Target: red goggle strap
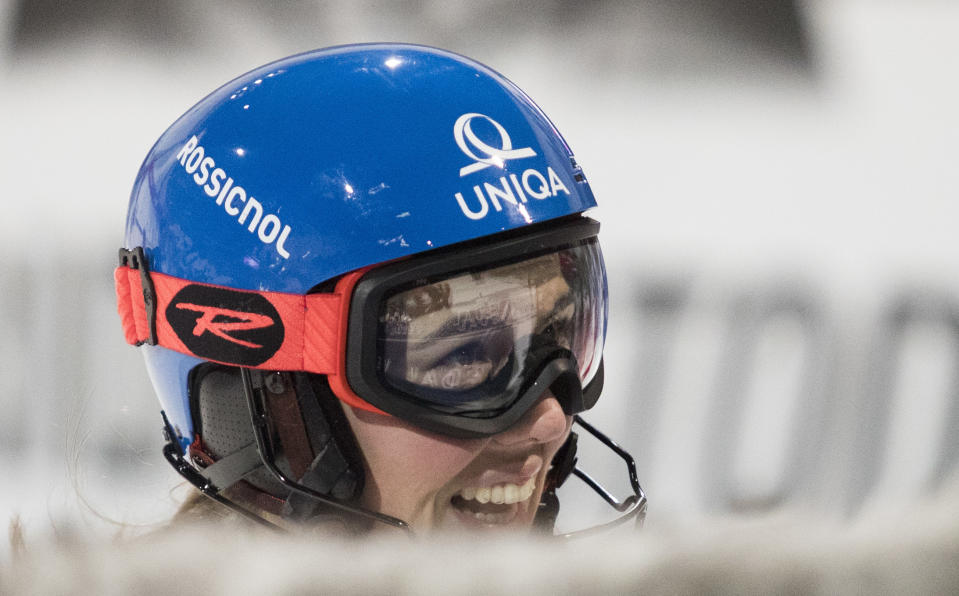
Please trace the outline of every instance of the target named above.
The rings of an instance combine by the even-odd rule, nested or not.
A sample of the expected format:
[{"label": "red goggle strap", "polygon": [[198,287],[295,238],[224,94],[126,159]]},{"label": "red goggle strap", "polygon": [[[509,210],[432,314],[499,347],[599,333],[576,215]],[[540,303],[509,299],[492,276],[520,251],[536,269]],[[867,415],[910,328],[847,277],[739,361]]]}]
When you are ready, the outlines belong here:
[{"label": "red goggle strap", "polygon": [[[155,272],[146,272],[142,263],[135,263],[136,267],[125,265],[118,266],[114,274],[119,313],[126,341],[132,345],[153,344],[202,359],[229,365],[268,370],[299,371],[327,375],[332,388],[339,398],[350,405],[375,412],[382,412],[354,393],[345,380],[345,349],[350,297],[354,286],[365,270],[347,274],[337,284],[334,292],[303,295],[277,292],[243,291],[211,284],[201,284]],[[241,332],[252,329],[270,329],[277,327],[282,331],[282,340],[276,350],[260,363],[238,362],[229,358],[231,352],[272,348],[247,340]],[[213,291],[232,298],[229,305],[262,304],[262,298],[275,310],[279,320],[263,308],[248,313],[241,305],[226,309],[222,303],[202,305],[176,298],[189,286],[192,292]],[[210,351],[200,354],[187,346],[181,336],[188,335],[200,338],[207,334],[217,337],[211,339],[214,346],[219,342],[228,348],[225,352]],[[186,328],[181,323],[176,330],[166,314],[176,299],[174,308],[191,312],[190,323]]]}]

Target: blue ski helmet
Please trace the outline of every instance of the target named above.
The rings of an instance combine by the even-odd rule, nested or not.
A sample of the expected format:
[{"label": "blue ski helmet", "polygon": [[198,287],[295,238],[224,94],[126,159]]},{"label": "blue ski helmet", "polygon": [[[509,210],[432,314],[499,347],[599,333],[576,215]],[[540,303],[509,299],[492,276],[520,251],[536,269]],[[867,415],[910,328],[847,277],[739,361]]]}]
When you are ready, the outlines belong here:
[{"label": "blue ski helmet", "polygon": [[[140,248],[151,273],[239,290],[304,294],[325,281],[365,267],[582,213],[596,204],[588,183],[559,132],[530,98],[506,78],[480,63],[447,51],[415,45],[371,44],[336,47],[300,54],[265,65],[223,85],[186,112],[157,141],[142,164],[131,195],[124,239],[126,249]],[[183,450],[195,439],[189,392],[189,373],[205,359],[158,345],[143,345],[148,372]]]},{"label": "blue ski helmet", "polygon": [[[366,266],[582,212],[596,205],[588,183],[559,132],[527,95],[497,72],[463,56],[430,47],[398,44],[373,44],[336,47],[300,54],[265,65],[227,83],[196,104],[166,130],[145,158],[132,191],[123,245],[142,248],[151,272],[239,289],[303,294],[323,281]],[[144,345],[146,364],[162,405],[185,447],[194,439],[187,388],[189,372],[203,360],[158,346]]]},{"label": "blue ski helmet", "polygon": [[577,433],[571,431],[551,460],[533,525],[550,532],[559,509],[556,490],[574,473],[621,516],[571,537],[645,516],[646,501],[631,456],[577,415],[595,405],[603,384],[602,354],[607,310],[605,270],[597,237],[599,224],[582,214],[596,204],[587,181],[560,135],[532,100],[501,75],[463,56],[423,46],[372,44],[318,50],[277,61],[242,76],[213,92],[176,121],[152,147],[135,182],[115,281],[125,339],[141,347],[163,410],[166,460],[200,492],[245,517],[270,526],[319,520],[327,515],[409,529],[408,522],[359,505],[365,480],[361,451],[340,404],[399,417],[423,430],[464,438],[494,436],[513,426],[547,392],[577,424],[625,462],[632,494],[620,501],[576,466]]}]

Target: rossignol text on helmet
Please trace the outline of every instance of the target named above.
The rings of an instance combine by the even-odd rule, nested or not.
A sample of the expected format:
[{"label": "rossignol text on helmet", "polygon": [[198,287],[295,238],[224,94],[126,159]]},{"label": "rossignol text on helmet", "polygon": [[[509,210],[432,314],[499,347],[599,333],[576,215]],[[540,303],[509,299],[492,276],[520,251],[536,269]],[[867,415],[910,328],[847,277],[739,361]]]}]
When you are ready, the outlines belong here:
[{"label": "rossignol text on helmet", "polygon": [[[569,416],[591,408],[602,390],[602,349],[606,326],[606,282],[596,223],[582,214],[596,204],[584,174],[554,126],[523,92],[496,72],[462,56],[418,45],[372,44],[318,50],[273,62],[222,86],[184,114],[158,140],[143,163],[132,192],[116,285],[126,341],[141,347],[164,414],[167,459],[185,477],[206,494],[258,520],[304,520],[333,511],[405,527],[404,521],[358,507],[354,501],[364,482],[360,453],[339,404],[397,417],[428,431],[463,438],[492,436],[509,428],[549,389]],[[544,503],[571,472],[584,479],[626,517],[640,517],[646,505],[629,456],[584,422],[580,426],[606,443],[628,463],[633,494],[619,502],[575,467],[575,433],[556,459]],[[542,517],[549,527],[557,505],[546,503]]]}]

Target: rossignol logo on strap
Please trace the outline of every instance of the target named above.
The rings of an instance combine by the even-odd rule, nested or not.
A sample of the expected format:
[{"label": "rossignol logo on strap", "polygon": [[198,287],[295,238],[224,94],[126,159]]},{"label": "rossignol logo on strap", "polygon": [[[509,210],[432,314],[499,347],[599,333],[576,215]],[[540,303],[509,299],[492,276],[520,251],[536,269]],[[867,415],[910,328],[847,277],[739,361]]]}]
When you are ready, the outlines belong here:
[{"label": "rossignol logo on strap", "polygon": [[[560,192],[570,195],[569,189],[552,167],[547,166],[545,173],[534,168],[527,169],[520,174],[514,173],[502,176],[495,182],[484,182],[471,187],[476,200],[467,200],[462,192],[455,192],[454,197],[464,215],[473,220],[481,220],[490,213],[490,204],[497,213],[503,210],[503,203],[508,203],[529,219],[525,205],[530,199],[541,200],[556,196]],[[461,178],[493,166],[503,169],[508,160],[534,157],[538,154],[530,147],[514,148],[509,134],[501,124],[487,115],[472,112],[461,115],[455,122],[453,128],[454,140],[461,151],[474,162],[459,169]],[[497,146],[491,145],[476,134],[472,125],[477,119],[484,121],[499,135]]]},{"label": "rossignol logo on strap", "polygon": [[[338,330],[345,327],[343,320],[348,314],[343,296],[335,292],[305,295],[280,292],[242,290],[196,282],[148,270],[142,248],[132,250],[120,249],[121,261],[114,274],[117,305],[126,341],[132,345],[151,344],[221,363],[275,370],[297,370],[326,375],[336,375],[341,348]],[[359,273],[345,275],[345,280],[355,280]]]},{"label": "rossignol logo on strap", "polygon": [[245,226],[250,233],[255,233],[259,240],[265,244],[273,246],[282,258],[288,259],[290,254],[284,246],[291,233],[291,227],[282,223],[278,215],[273,213],[264,213],[264,206],[251,195],[221,168],[216,166],[215,160],[207,154],[203,146],[198,144],[198,137],[194,135],[180,150],[176,158],[188,174],[192,174],[193,181],[210,197],[216,197],[216,204],[221,205],[229,216],[237,218],[237,223]]},{"label": "rossignol logo on strap", "polygon": [[166,319],[177,336],[189,350],[199,357],[245,366],[256,366],[266,361],[280,349],[284,338],[284,329],[280,315],[274,305],[261,294],[194,284],[183,287],[173,298],[165,310]]}]

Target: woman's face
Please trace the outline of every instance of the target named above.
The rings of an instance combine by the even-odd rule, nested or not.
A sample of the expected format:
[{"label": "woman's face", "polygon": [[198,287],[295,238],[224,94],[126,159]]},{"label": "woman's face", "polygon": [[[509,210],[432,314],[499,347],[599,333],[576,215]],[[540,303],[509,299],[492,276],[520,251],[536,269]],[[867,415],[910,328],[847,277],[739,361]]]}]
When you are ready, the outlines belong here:
[{"label": "woman's face", "polygon": [[[570,432],[571,420],[549,392],[506,431],[483,439],[456,439],[424,431],[400,419],[346,407],[346,413],[365,459],[367,481],[361,498],[363,506],[409,522],[415,531],[466,529],[472,530],[529,529],[536,512],[551,460]],[[554,253],[490,270],[481,275],[467,273],[398,294],[390,299],[382,324],[386,327],[384,376],[438,392],[450,400],[493,382],[516,356],[518,345],[527,348],[533,335],[570,349],[577,303],[567,279],[571,256]]]},{"label": "woman's face", "polygon": [[407,521],[419,533],[440,530],[480,530],[529,529],[535,515],[551,460],[569,434],[572,418],[566,416],[556,399],[547,395],[506,431],[488,438],[474,439],[456,439],[423,431],[397,418],[348,407],[344,408],[365,459],[366,482],[361,498],[361,506]]}]

